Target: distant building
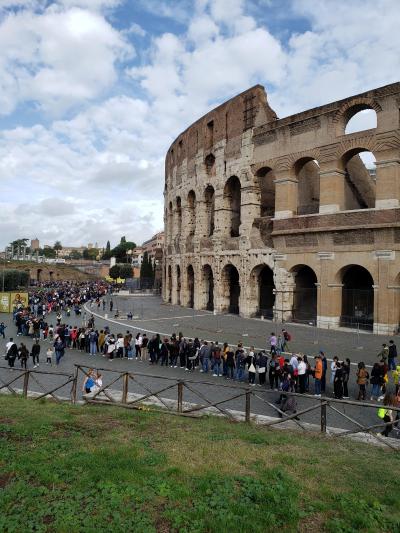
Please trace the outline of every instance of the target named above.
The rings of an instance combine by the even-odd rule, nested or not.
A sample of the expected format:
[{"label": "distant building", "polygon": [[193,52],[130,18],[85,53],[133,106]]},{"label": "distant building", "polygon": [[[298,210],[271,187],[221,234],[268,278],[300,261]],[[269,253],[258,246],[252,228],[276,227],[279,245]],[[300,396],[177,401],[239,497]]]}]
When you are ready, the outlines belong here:
[{"label": "distant building", "polygon": [[143,243],[142,246],[143,252],[148,252],[148,257],[152,259],[152,261],[159,259],[160,249],[162,253],[164,245],[164,233],[163,231],[156,234],[148,240]]},{"label": "distant building", "polygon": [[141,264],[142,264],[144,251],[145,251],[143,247],[138,247],[128,252],[131,258],[131,263],[134,268],[138,268],[140,269]]},{"label": "distant building", "polygon": [[76,252],[83,254],[83,252],[85,249],[85,247],[63,247],[62,249],[58,251],[58,257],[61,258],[67,258],[69,257],[71,253]]},{"label": "distant building", "polygon": [[30,245],[31,251],[35,251],[39,249],[40,248],[40,244],[38,239],[36,238],[31,240],[31,244]]}]

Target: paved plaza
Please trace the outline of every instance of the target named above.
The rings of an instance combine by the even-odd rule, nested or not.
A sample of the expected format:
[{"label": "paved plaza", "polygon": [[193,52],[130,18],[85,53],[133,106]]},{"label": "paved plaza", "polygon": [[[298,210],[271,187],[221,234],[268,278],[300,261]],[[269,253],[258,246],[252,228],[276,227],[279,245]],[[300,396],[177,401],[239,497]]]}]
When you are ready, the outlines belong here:
[{"label": "paved plaza", "polygon": [[[240,340],[246,345],[254,344],[257,348],[266,347],[266,339],[271,331],[281,330],[282,325],[260,320],[243,319],[236,316],[215,316],[211,313],[194,311],[175,306],[161,304],[159,297],[125,297],[113,295],[113,317],[117,308],[121,317],[117,319],[111,318],[109,310],[104,312],[88,305],[86,315],[63,319],[68,325],[79,326],[93,313],[96,319],[96,328],[101,329],[107,324],[114,333],[123,333],[127,330],[146,332],[150,335],[155,331],[164,335],[181,331],[188,337],[196,337],[222,342],[226,341],[235,344]],[[232,397],[238,393],[238,388],[247,384],[229,381],[196,371],[188,373],[179,368],[175,369],[133,360],[117,359],[110,361],[101,355],[92,356],[81,351],[68,349],[58,368],[45,365],[45,351],[49,342],[42,341],[41,364],[38,370],[50,372],[36,377],[43,386],[50,388],[62,383],[63,378],[54,374],[59,371],[73,376],[75,364],[102,369],[104,383],[110,383],[116,376],[115,372],[129,371],[135,373],[140,384],[131,382],[129,392],[146,394],[146,390],[156,391],[168,386],[171,380],[181,379],[189,380],[192,391],[185,389],[184,400],[193,403],[204,403],[203,394],[211,401],[218,401]],[[323,348],[329,356],[336,354],[350,357],[354,363],[362,360],[372,363],[384,338],[369,334],[360,334],[363,348],[359,349],[356,343],[358,336],[351,332],[317,330],[311,327],[285,324],[293,336],[292,349],[312,356]],[[257,385],[253,390],[255,394],[252,398],[252,413],[276,417],[276,412],[267,402],[273,403],[278,399],[279,393],[268,394]],[[344,404],[339,407],[341,411],[363,423],[377,424],[376,408],[367,409]],[[32,342],[28,337],[16,337],[16,329],[9,314],[0,317],[7,324],[6,339],[0,339],[0,353],[4,353],[5,343],[11,335],[18,342],[25,342],[30,349]],[[328,425],[348,429],[354,428],[354,424],[335,413],[328,412]],[[244,397],[226,402],[223,407],[244,412]],[[301,416],[303,421],[319,424],[319,410]],[[6,368],[0,368],[0,378],[4,383],[18,373]],[[351,372],[349,389],[351,398],[356,397],[355,370],[354,365]],[[298,409],[305,409],[313,403],[311,399],[301,398],[298,402]],[[176,399],[176,388],[161,394],[167,399]],[[40,392],[40,386],[32,379],[29,385],[30,390]],[[59,394],[68,397],[71,385],[60,389]],[[123,386],[120,379],[111,388],[120,392]],[[80,398],[83,379],[83,373],[78,385],[78,398]],[[123,317],[131,310],[136,318],[129,320]],[[328,396],[332,396],[333,390],[328,377]],[[49,323],[56,322],[54,313],[48,317]],[[22,379],[15,383],[15,387],[22,388]],[[6,360],[0,365],[6,367]],[[31,358],[29,364],[32,369]]]}]

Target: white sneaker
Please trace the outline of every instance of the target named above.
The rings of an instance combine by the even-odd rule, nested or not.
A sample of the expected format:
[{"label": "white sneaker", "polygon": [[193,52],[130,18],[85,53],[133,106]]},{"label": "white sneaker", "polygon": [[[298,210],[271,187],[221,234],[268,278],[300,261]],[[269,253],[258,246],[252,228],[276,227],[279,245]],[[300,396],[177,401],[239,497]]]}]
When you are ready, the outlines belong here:
[{"label": "white sneaker", "polygon": [[200,369],[200,373],[203,373],[204,372],[203,369]]},{"label": "white sneaker", "polygon": [[175,365],[174,368],[177,368],[177,365]]},{"label": "white sneaker", "polygon": [[213,374],[213,377],[217,377],[217,374]]},{"label": "white sneaker", "polygon": [[378,401],[382,401],[384,398],[384,396],[382,395],[378,397]]}]

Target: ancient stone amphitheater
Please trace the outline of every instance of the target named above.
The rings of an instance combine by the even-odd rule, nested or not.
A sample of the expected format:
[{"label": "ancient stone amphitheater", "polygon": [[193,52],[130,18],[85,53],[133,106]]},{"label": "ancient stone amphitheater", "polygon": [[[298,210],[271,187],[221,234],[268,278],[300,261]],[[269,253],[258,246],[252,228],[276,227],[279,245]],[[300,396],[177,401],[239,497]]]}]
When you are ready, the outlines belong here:
[{"label": "ancient stone amphitheater", "polygon": [[[190,307],[241,314],[246,317],[258,316],[315,323],[322,327],[359,327],[387,334],[397,331],[399,324],[400,290],[400,82],[280,119],[269,105],[264,87],[257,85],[214,109],[182,132],[167,151],[165,173],[165,247],[163,297],[165,301]],[[346,134],[346,127],[354,116],[367,110],[377,118],[373,128]],[[363,152],[371,152],[376,160],[375,171],[363,164]]]}]

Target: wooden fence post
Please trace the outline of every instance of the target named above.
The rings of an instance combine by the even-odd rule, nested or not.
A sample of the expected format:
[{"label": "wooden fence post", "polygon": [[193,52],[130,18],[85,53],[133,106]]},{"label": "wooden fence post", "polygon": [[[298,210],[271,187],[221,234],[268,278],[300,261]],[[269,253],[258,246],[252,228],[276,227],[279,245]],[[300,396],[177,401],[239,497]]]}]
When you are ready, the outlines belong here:
[{"label": "wooden fence post", "polygon": [[27,398],[28,394],[28,387],[30,371],[29,370],[25,370],[24,376],[23,387],[23,397],[26,398]]},{"label": "wooden fence post", "polygon": [[178,394],[177,411],[180,413],[184,412],[183,411],[183,383],[182,381],[178,381]]},{"label": "wooden fence post", "polygon": [[245,396],[245,421],[246,423],[250,423],[251,403],[251,391],[249,390],[247,390]]},{"label": "wooden fence post", "polygon": [[129,373],[124,373],[123,376],[123,384],[122,399],[122,403],[126,404],[127,403],[128,391],[129,377]]},{"label": "wooden fence post", "polygon": [[327,417],[327,410],[326,408],[327,406],[325,402],[321,401],[321,432],[326,433]]},{"label": "wooden fence post", "polygon": [[79,370],[79,366],[76,366],[75,368],[74,379],[72,384],[71,395],[71,399],[73,404],[76,404],[77,396],[77,386]]}]

